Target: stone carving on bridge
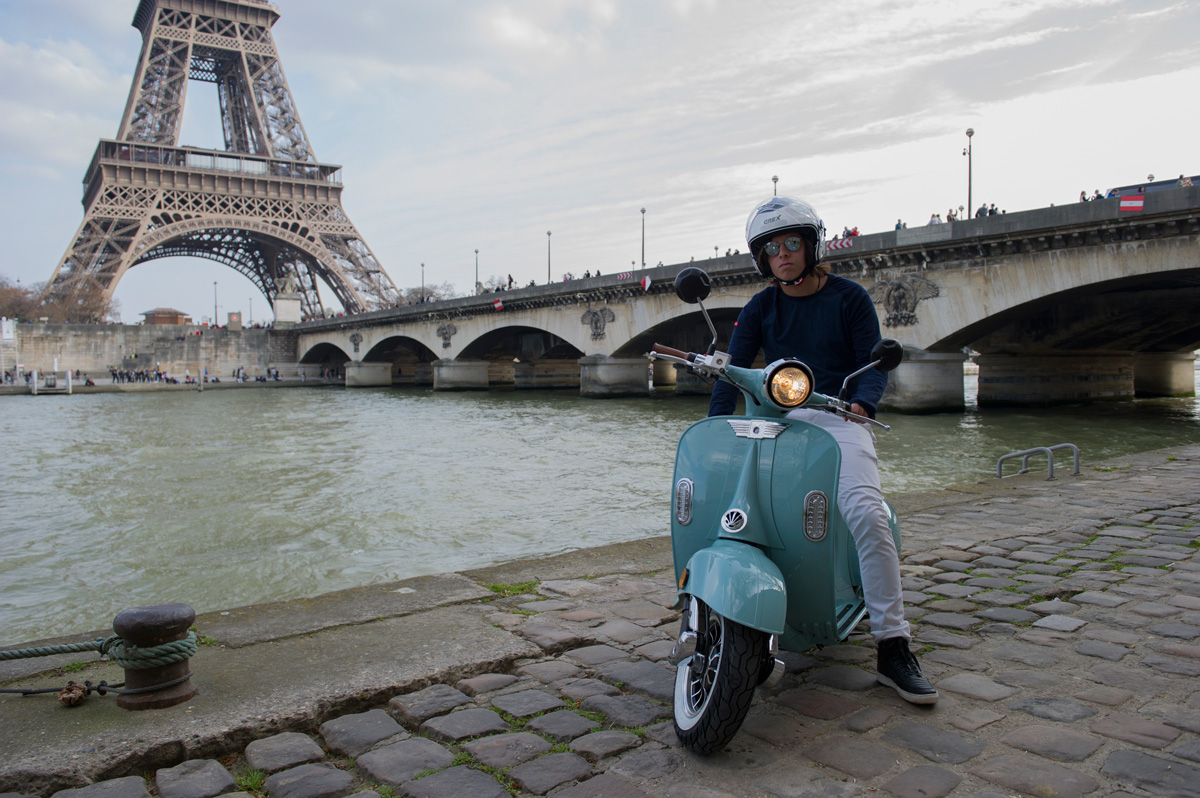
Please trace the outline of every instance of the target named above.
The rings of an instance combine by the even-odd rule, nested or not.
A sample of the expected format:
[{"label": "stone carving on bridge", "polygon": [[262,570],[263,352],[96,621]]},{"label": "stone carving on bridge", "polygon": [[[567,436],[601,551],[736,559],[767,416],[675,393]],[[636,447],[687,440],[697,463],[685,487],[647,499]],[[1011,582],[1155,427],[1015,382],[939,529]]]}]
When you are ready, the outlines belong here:
[{"label": "stone carving on bridge", "polygon": [[353,346],[353,352],[357,354],[360,350],[360,345],[363,340],[363,336],[359,333],[356,332],[350,335],[349,339]]},{"label": "stone carving on bridge", "polygon": [[592,309],[590,308],[581,315],[581,323],[590,326],[591,332],[591,340],[596,341],[603,340],[606,336],[606,324],[615,320],[615,314],[609,307],[604,307],[599,309]]},{"label": "stone carving on bridge", "polygon": [[909,276],[901,280],[879,280],[867,291],[876,304],[880,305],[888,312],[883,323],[885,327],[907,326],[919,323],[915,311],[920,300],[939,296],[940,290],[937,284],[921,277]]},{"label": "stone carving on bridge", "polygon": [[455,325],[451,323],[447,323],[438,326],[436,330],[437,335],[442,338],[442,344],[443,348],[451,348],[451,338],[457,333],[457,329]]}]

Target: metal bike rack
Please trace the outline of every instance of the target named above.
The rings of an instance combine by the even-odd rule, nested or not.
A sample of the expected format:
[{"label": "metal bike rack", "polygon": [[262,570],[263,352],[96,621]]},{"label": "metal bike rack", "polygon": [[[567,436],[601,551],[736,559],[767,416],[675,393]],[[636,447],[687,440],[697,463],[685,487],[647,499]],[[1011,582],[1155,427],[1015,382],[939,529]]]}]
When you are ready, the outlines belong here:
[{"label": "metal bike rack", "polygon": [[1054,480],[1054,451],[1064,449],[1070,449],[1073,454],[1074,466],[1073,475],[1080,475],[1080,456],[1078,447],[1070,442],[1047,447],[1037,447],[1007,454],[999,458],[997,465],[997,478],[1003,478],[1003,463],[1007,460],[1014,459],[1018,457],[1022,458],[1021,468],[1014,476],[1029,473],[1028,463],[1031,456],[1041,453],[1045,454],[1048,460],[1048,475],[1047,480]]}]

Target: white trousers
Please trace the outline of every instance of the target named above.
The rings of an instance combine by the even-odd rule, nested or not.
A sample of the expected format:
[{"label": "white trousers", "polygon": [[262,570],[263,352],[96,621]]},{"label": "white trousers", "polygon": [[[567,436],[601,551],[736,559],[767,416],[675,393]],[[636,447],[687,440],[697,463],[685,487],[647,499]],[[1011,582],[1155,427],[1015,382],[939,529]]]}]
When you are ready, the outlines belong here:
[{"label": "white trousers", "polygon": [[881,490],[874,436],[866,425],[848,421],[829,412],[801,408],[787,413],[788,418],[806,421],[829,431],[841,446],[841,463],[838,485],[838,505],[856,543],[872,635],[876,641],[894,637],[911,638],[911,628],[904,615],[898,552],[887,521],[887,514]]}]

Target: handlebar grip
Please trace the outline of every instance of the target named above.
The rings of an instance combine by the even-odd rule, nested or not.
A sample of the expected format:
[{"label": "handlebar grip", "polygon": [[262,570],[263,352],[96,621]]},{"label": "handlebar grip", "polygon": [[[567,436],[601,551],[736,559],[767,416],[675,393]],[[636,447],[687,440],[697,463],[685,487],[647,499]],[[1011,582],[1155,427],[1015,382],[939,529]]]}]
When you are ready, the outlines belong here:
[{"label": "handlebar grip", "polygon": [[694,361],[694,355],[677,349],[660,344],[654,344],[651,351],[657,354],[666,355],[683,359],[690,361]]}]

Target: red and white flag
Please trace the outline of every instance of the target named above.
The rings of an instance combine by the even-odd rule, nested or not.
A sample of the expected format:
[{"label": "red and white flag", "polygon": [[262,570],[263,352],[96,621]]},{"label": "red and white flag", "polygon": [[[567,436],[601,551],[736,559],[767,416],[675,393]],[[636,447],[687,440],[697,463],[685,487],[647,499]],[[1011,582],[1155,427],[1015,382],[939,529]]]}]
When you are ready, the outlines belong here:
[{"label": "red and white flag", "polygon": [[644,291],[648,291],[651,284],[651,280],[648,276],[644,276],[641,280],[641,285]]},{"label": "red and white flag", "polygon": [[1119,211],[1143,211],[1144,199],[1143,195],[1129,195],[1120,197]]},{"label": "red and white flag", "polygon": [[493,302],[494,309],[497,311],[503,310],[503,302],[499,299],[495,299]]}]

